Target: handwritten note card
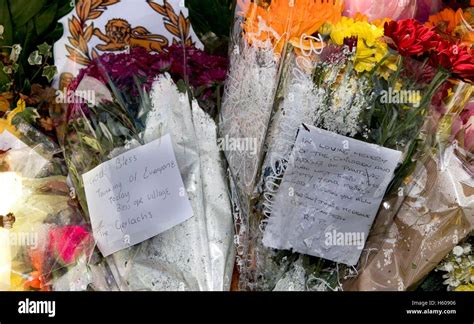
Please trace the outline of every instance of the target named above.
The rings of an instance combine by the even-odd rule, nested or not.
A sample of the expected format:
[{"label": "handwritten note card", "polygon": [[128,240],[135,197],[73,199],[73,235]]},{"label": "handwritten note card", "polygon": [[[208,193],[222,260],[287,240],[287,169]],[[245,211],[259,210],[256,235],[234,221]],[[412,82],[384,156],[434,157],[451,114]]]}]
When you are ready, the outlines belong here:
[{"label": "handwritten note card", "polygon": [[93,232],[99,248],[104,257],[153,237],[189,219],[193,214],[174,154],[170,135],[166,135],[160,139],[127,152],[115,158],[100,165],[83,176],[84,183]]},{"label": "handwritten note card", "polygon": [[300,129],[288,166],[279,189],[273,201],[271,216],[266,227],[263,242],[265,246],[278,249],[291,249],[297,252],[314,256],[349,265],[357,264],[368,234],[388,186],[401,156],[401,152],[366,143],[310,126],[303,125]]}]

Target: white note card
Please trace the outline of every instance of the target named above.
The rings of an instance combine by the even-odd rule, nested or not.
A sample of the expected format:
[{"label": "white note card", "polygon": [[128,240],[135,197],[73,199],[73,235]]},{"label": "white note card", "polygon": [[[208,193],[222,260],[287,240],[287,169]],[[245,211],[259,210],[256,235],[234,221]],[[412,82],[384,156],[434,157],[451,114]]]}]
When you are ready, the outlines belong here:
[{"label": "white note card", "polygon": [[157,140],[129,151],[117,157],[102,164],[83,175],[84,184],[93,233],[102,254],[106,256],[144,241],[153,237],[185,221],[193,216],[193,212],[181,176],[175,156],[170,135],[168,134]]},{"label": "white note card", "polygon": [[356,265],[359,259],[372,224],[401,157],[401,152],[360,141],[310,126],[304,125],[300,127],[291,157],[279,188],[272,202],[272,211],[265,230],[263,241],[265,246],[277,249],[290,249],[300,253],[324,258],[332,261],[349,265]]}]

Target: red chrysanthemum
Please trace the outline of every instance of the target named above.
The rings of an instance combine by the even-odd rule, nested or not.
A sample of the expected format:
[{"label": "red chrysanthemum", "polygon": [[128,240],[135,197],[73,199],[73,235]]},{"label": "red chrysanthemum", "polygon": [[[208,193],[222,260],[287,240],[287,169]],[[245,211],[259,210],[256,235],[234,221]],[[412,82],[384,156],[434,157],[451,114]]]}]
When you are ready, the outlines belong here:
[{"label": "red chrysanthemum", "polygon": [[456,43],[452,43],[445,40],[440,40],[436,49],[431,56],[432,65],[441,67],[448,71],[458,78],[468,81],[474,81],[474,57],[471,50]]},{"label": "red chrysanthemum", "polygon": [[436,47],[441,37],[431,28],[425,26],[414,19],[404,19],[406,20],[392,21],[385,23],[385,36],[389,37],[393,41],[389,45],[403,56],[420,56],[428,53]]}]

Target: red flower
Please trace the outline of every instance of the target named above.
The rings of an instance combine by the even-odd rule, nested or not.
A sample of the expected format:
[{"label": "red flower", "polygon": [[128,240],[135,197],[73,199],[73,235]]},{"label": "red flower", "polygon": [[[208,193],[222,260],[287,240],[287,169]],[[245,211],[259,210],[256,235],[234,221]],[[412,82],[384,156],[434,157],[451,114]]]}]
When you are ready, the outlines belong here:
[{"label": "red flower", "polygon": [[405,19],[405,20],[385,22],[385,36],[391,38],[393,42],[390,46],[399,52],[403,56],[419,56],[428,53],[436,47],[440,39],[439,35],[433,31],[433,29],[425,26],[413,19]]},{"label": "red flower", "polygon": [[92,247],[93,242],[91,236],[87,230],[80,226],[66,226],[52,229],[49,233],[49,245],[50,249],[62,264],[66,265],[74,263],[83,252],[88,252]]},{"label": "red flower", "polygon": [[458,44],[443,40],[439,42],[439,43],[436,49],[431,56],[431,63],[432,65],[441,67],[445,69],[461,79],[468,81],[474,81],[474,57],[472,53],[469,49]]}]

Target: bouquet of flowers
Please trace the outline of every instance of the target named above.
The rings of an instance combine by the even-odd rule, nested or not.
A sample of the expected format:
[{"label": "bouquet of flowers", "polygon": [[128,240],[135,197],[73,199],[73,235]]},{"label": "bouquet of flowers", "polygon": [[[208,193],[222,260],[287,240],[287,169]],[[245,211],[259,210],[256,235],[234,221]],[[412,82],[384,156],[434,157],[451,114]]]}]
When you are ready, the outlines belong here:
[{"label": "bouquet of flowers", "polygon": [[[424,129],[428,126],[431,102],[448,77],[471,81],[473,57],[468,48],[440,37],[436,32],[412,19],[397,21],[380,20],[371,22],[363,15],[357,15],[353,18],[342,17],[338,14],[320,24],[307,47],[297,47],[298,42],[290,42],[285,49],[280,70],[280,79],[265,140],[266,153],[262,169],[258,171],[261,175],[261,183],[252,189],[259,193],[260,197],[248,222],[247,246],[249,259],[243,267],[244,288],[259,289],[342,289],[339,275],[351,276],[358,271],[355,267],[360,251],[350,262],[347,255],[336,255],[319,244],[330,232],[344,231],[345,213],[359,214],[355,202],[350,203],[353,209],[341,206],[341,199],[355,199],[352,194],[358,190],[368,199],[373,199],[393,217],[400,204],[390,205],[389,196],[406,196],[409,190],[403,180],[414,171],[416,157],[422,158],[423,146],[428,144]],[[335,178],[327,172],[333,165],[316,167],[315,157],[307,152],[309,143],[314,147],[324,137],[331,137],[339,142],[341,154],[361,154],[350,150],[355,141],[377,145],[377,156],[397,161],[390,167],[386,166],[387,173],[382,182],[372,181],[378,177],[367,173],[367,181],[350,186],[351,171],[347,165],[339,165],[343,170]],[[335,263],[309,256],[318,256],[352,266],[344,268]],[[329,153],[328,159],[340,161],[338,150]],[[313,154],[321,154],[321,148],[331,142],[321,142]],[[363,213],[364,217],[374,220],[378,207],[372,213]],[[335,186],[341,186],[330,198],[328,191]],[[327,213],[340,220],[327,223]],[[271,250],[266,247],[284,250],[293,250],[302,254]],[[324,211],[326,216],[319,221],[314,215]],[[357,165],[370,165],[351,159]],[[317,193],[312,195],[308,188],[314,188]],[[360,189],[365,186],[372,187],[369,191]],[[325,171],[328,176],[315,176]],[[371,227],[372,221],[363,226]],[[365,238],[360,243],[363,249]]]},{"label": "bouquet of flowers", "polygon": [[59,39],[63,29],[57,20],[63,16],[72,9],[70,1],[64,0],[55,0],[47,2],[33,3],[22,0],[17,1],[3,1],[0,5],[1,16],[0,31],[0,117],[4,117],[16,107],[17,102],[21,99],[25,106],[21,111],[17,111],[25,120],[55,141],[55,133],[50,115],[50,109],[55,105],[55,91],[50,84],[57,71],[53,63],[52,44]]},{"label": "bouquet of flowers", "polygon": [[[220,116],[220,133],[226,144],[224,148],[229,165],[232,192],[235,210],[238,249],[239,267],[247,267],[249,262],[247,256],[251,253],[246,242],[253,240],[250,228],[256,224],[251,225],[252,201],[256,196],[255,191],[263,160],[268,129],[273,109],[276,91],[281,80],[281,69],[284,65],[285,55],[289,46],[300,50],[311,51],[313,47],[320,48],[322,44],[314,41],[312,34],[316,32],[326,21],[337,21],[342,11],[341,1],[312,0],[298,1],[250,1],[244,0],[237,3],[235,28],[231,40],[230,69],[223,100],[222,110]],[[244,281],[245,272],[241,272],[241,277]]]},{"label": "bouquet of flowers", "polygon": [[[74,102],[70,104],[63,119],[66,136],[63,140],[66,159],[80,204],[87,213],[102,254],[108,257],[102,260],[112,272],[120,290],[225,290],[229,288],[232,274],[233,256],[232,219],[223,169],[217,144],[216,126],[212,118],[201,109],[198,102],[204,103],[214,96],[226,73],[226,60],[213,56],[195,48],[173,45],[160,54],[152,54],[143,49],[135,48],[128,53],[102,55],[85,67],[67,90],[76,96]],[[94,211],[90,194],[86,197],[87,184],[84,180],[85,174],[101,168],[112,161],[119,161],[124,168],[139,159],[138,155],[131,155],[131,160],[124,155],[139,151],[143,154],[159,154],[149,144],[159,146],[166,141],[168,135],[171,139],[172,151],[177,160],[168,164],[171,168],[177,163],[184,187],[178,190],[182,205],[190,205],[192,217],[182,218],[189,212],[179,211],[176,217],[183,219],[176,226],[162,225],[167,230],[147,236],[147,240],[136,241],[132,226],[145,217],[138,211],[126,214],[134,217],[133,223],[121,223],[124,241],[112,243],[123,247],[112,252],[104,252],[108,241],[98,239],[105,235]],[[164,172],[158,162],[148,158],[146,163],[150,163],[143,176],[147,178]],[[167,188],[145,199],[166,198],[178,194]],[[132,203],[129,197],[126,211],[119,204],[112,206],[123,216]],[[116,191],[114,186],[112,200],[126,193],[127,187]],[[164,209],[152,211],[162,217],[172,213]],[[170,185],[169,180],[157,181],[152,185],[159,186]],[[137,199],[134,207],[144,204],[143,200]],[[110,183],[118,182],[111,176]],[[86,96],[90,91],[94,91],[91,97]],[[140,233],[145,233],[148,229],[142,229]]]},{"label": "bouquet of flowers", "polygon": [[[472,179],[472,150],[469,145],[471,135],[469,131],[470,108],[469,100],[473,90],[471,85],[453,79],[442,85],[432,102],[431,113],[434,124],[438,126],[438,130],[431,130],[433,149],[424,152],[425,158],[418,160],[413,174],[404,181],[410,190],[407,197],[392,198],[392,204],[401,205],[394,217],[381,210],[364,253],[364,262],[359,270],[359,275],[345,284],[346,289],[365,290],[381,289],[390,290],[403,290],[416,288],[427,274],[433,270],[446,254],[471,233],[473,221],[472,203],[468,197],[473,186]],[[469,57],[471,44],[466,37],[459,45],[464,54],[464,64],[456,56],[458,52],[455,47],[450,61],[462,64],[458,69],[468,73],[472,67]],[[431,29],[433,24],[439,26],[442,19],[448,22],[448,13],[452,13],[454,18],[454,11],[445,9],[442,13],[432,16],[427,24]],[[452,36],[443,33],[443,42],[453,40]],[[462,27],[465,21],[457,20],[458,27]],[[451,25],[450,31],[458,28]],[[470,79],[469,75],[460,77]]]},{"label": "bouquet of flowers", "polygon": [[472,242],[467,242],[463,244],[455,246],[448,256],[443,261],[435,270],[445,272],[443,278],[445,279],[443,283],[448,286],[448,290],[463,291],[474,291],[474,255],[472,247]]},{"label": "bouquet of flowers", "polygon": [[[0,226],[1,246],[0,256],[2,265],[0,286],[2,290],[85,290],[91,285],[104,285],[105,275],[97,269],[89,273],[94,273],[96,277],[85,277],[83,270],[91,267],[89,263],[93,246],[89,227],[84,221],[83,215],[70,196],[70,191],[66,179],[62,174],[64,170],[61,161],[52,157],[61,151],[55,143],[32,127],[25,121],[16,116],[15,125],[11,125],[0,133],[0,177],[2,181],[2,201],[0,205],[1,222]],[[8,116],[13,118],[14,111]]]}]

